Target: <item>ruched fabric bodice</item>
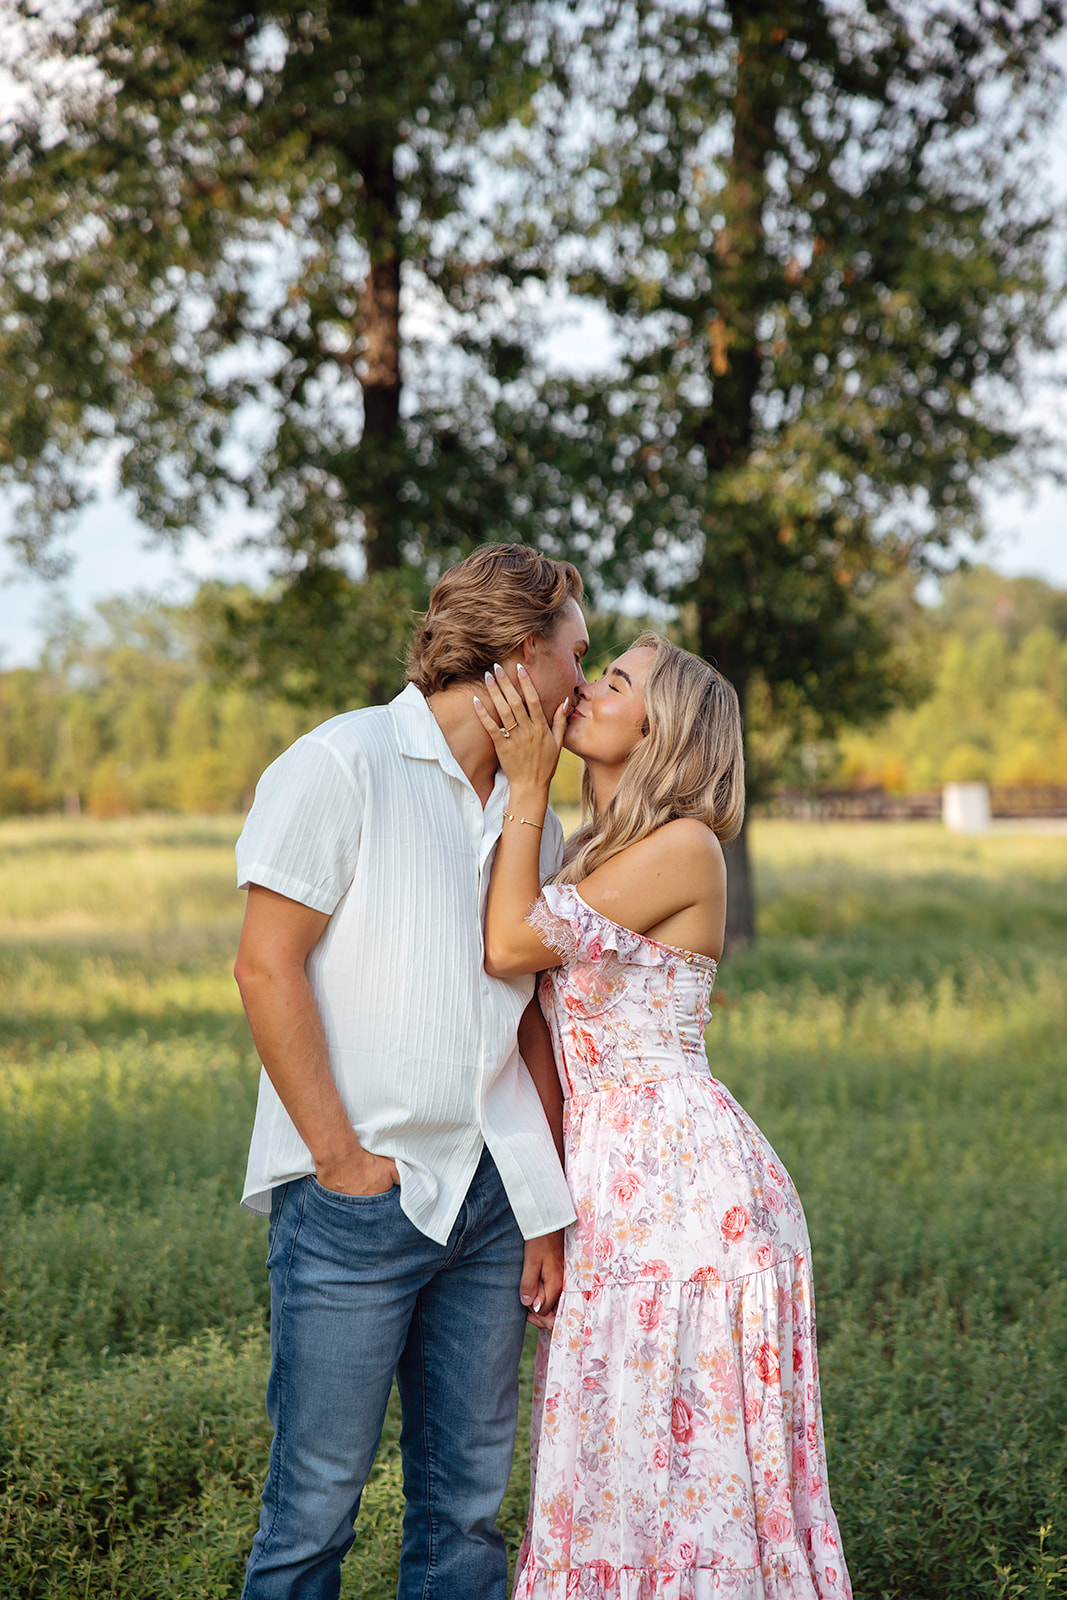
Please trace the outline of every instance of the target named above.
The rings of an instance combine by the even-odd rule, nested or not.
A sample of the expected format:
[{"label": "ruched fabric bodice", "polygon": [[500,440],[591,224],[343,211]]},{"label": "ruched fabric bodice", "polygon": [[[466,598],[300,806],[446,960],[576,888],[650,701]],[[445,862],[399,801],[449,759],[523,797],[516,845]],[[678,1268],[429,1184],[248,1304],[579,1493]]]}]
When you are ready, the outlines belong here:
[{"label": "ruched fabric bodice", "polygon": [[544,973],[542,996],[566,1096],[578,1096],[690,1073],[709,1074],[704,1039],[717,963],[712,958],[678,949],[617,925],[587,905],[573,886],[547,887],[529,919],[544,939],[566,959],[564,965]]},{"label": "ruched fabric bodice", "polygon": [[543,975],[539,990],[564,1091],[567,1178],[578,1219],[567,1234],[564,1286],[551,1339],[542,1335],[536,1367],[530,1521],[517,1570],[514,1600],[849,1600],[851,1592],[826,1483],[807,1228],[796,1189],[768,1141],[710,1069],[703,1042],[716,963],[623,928],[588,905],[574,886],[549,886],[528,919],[563,962]]}]

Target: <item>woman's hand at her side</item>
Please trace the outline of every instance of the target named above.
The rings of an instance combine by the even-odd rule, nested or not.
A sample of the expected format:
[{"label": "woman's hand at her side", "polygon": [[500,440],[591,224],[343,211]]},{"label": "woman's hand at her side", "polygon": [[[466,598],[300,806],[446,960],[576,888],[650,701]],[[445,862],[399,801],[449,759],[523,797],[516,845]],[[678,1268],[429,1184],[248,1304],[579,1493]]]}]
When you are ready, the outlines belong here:
[{"label": "woman's hand at her side", "polygon": [[499,762],[513,792],[546,791],[557,766],[567,724],[570,701],[569,696],[556,708],[551,724],[547,720],[532,680],[520,662],[516,670],[519,688],[514,685],[502,666],[485,675],[487,705],[476,696],[473,704],[480,721],[493,740]]}]

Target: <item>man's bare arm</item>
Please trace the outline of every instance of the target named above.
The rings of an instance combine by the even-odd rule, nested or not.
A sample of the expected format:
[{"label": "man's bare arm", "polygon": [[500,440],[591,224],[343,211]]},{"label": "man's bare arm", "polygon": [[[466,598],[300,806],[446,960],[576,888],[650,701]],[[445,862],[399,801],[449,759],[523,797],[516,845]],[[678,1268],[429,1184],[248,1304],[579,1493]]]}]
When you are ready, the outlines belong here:
[{"label": "man's bare arm", "polygon": [[401,1181],[394,1161],[363,1149],[344,1107],[330,1070],[322,1024],[307,977],[306,961],[329,921],[329,916],[263,887],[250,886],[234,972],[257,1050],[276,1091],[312,1156],[319,1183],[335,1192],[359,1195],[382,1193]]},{"label": "man's bare arm", "polygon": [[518,1049],[528,1072],[536,1087],[557,1148],[561,1165],[564,1163],[563,1122],[563,1097],[558,1071],[554,1059],[549,1031],[535,994],[526,1008],[518,1026]]},{"label": "man's bare arm", "polygon": [[[518,1039],[520,1053],[538,1092],[562,1163],[564,1158],[563,1133],[563,1098],[547,1026],[535,995],[528,1005],[519,1024]],[[520,1298],[530,1310],[529,1321],[540,1327],[551,1328],[563,1278],[563,1231],[526,1240]]]}]

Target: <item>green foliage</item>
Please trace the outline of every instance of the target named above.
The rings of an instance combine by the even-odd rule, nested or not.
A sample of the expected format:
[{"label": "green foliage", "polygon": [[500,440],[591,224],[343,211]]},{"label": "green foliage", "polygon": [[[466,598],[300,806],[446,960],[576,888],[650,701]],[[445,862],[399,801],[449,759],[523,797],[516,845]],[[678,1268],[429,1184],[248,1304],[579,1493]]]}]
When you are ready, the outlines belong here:
[{"label": "green foliage", "polygon": [[256,1333],[235,1349],[209,1334],[182,1347],[117,1362],[96,1373],[74,1364],[49,1371],[28,1350],[5,1348],[0,1389],[0,1559],[8,1593],[30,1600],[69,1600],[82,1595],[235,1597],[255,1515],[262,1459],[269,1435],[262,1413],[262,1337]]},{"label": "green foliage", "polygon": [[[560,108],[562,136],[527,200],[551,218],[535,257],[608,312],[616,332],[613,371],[588,383],[547,382],[524,427],[525,448],[544,464],[535,482],[560,540],[621,589],[627,582],[694,606],[693,642],[744,689],[757,671],[771,687],[789,683],[826,720],[873,715],[894,696],[894,650],[876,588],[889,572],[918,571],[978,524],[981,474],[1028,439],[1008,420],[1000,395],[1017,382],[1023,351],[1045,345],[1058,292],[1045,258],[1055,219],[1028,181],[1033,135],[1052,109],[1054,70],[1042,52],[1063,22],[1060,6],[961,5],[948,15],[903,4],[838,7],[789,0],[708,7],[635,1],[589,7],[569,65],[570,92],[586,114],[581,121]],[[607,550],[600,521],[584,512],[587,500],[612,509]]]},{"label": "green foliage", "polygon": [[337,710],[389,701],[404,685],[406,656],[418,612],[424,611],[430,590],[423,573],[408,565],[377,573],[358,583],[331,566],[312,566],[299,573],[287,587],[258,594],[208,584],[202,587],[192,608],[205,634],[206,653],[217,676],[302,706]]},{"label": "green foliage", "polygon": [[[230,812],[248,804],[263,767],[326,711],[308,716],[254,682],[227,687],[209,682],[200,657],[210,652],[211,624],[207,600],[190,608],[164,607],[141,596],[99,602],[90,621],[62,615],[56,618],[40,669],[0,674],[0,759],[0,815],[47,810],[63,801],[67,810],[114,818],[146,809],[190,812]],[[331,685],[334,704],[344,705],[349,684],[342,674]]]},{"label": "green foliage", "polygon": [[[407,649],[417,611],[426,601],[424,580],[412,567],[383,572],[359,585],[330,568],[300,575],[280,599],[270,591],[256,595],[241,587],[206,582],[188,607],[164,607],[142,596],[99,602],[90,621],[62,614],[56,621],[40,668],[0,674],[0,816],[37,813],[58,807],[104,819],[151,811],[214,814],[247,809],[262,771],[291,741],[330,715],[392,698],[404,686]],[[591,658],[598,666],[623,650],[644,627],[640,617],[589,613]],[[580,781],[572,776],[555,787],[564,804],[577,803]]]},{"label": "green foliage", "polygon": [[845,782],[882,785],[894,789],[923,789],[951,781],[977,780],[1010,785],[1067,784],[1067,620],[1063,593],[1035,579],[1005,579],[983,567],[956,575],[947,586],[943,607],[931,614],[925,630],[932,692],[914,710],[897,710],[884,724],[868,731],[849,730],[839,741],[839,775]]},{"label": "green foliage", "polygon": [[[966,0],[949,11],[894,1],[842,7],[802,0],[700,7],[661,0],[609,0],[581,8],[439,0],[393,5],[154,6],[87,0],[62,21],[24,0],[27,102],[11,125],[1,176],[0,474],[28,490],[16,546],[47,566],[54,529],[85,501],[88,462],[112,449],[143,519],[165,537],[212,525],[238,498],[252,506],[279,558],[280,582],[268,601],[226,610],[238,659],[310,699],[357,655],[361,629],[391,638],[381,593],[344,579],[342,551],[358,545],[370,575],[410,567],[423,582],[474,541],[518,536],[574,556],[614,595],[632,585],[688,607],[691,639],[739,684],[798,699],[823,723],[880,715],[903,691],[895,633],[877,593],[885,576],[938,563],[960,531],[976,531],[983,473],[1039,443],[1005,406],[1028,350],[1046,348],[1059,289],[1047,265],[1055,217],[1029,182],[1037,135],[1054,113],[1056,76],[1046,51],[1062,24],[1062,6]],[[547,373],[539,345],[556,303],[530,291],[542,282],[576,291],[608,314],[615,336],[611,371],[573,384]]]},{"label": "green foliage", "polygon": [[[0,477],[26,490],[12,542],[39,570],[63,565],[57,534],[87,500],[89,468],[110,450],[141,519],[165,539],[211,529],[243,503],[278,556],[279,597],[304,573],[343,568],[342,547],[359,548],[371,574],[477,539],[483,520],[475,471],[452,423],[464,367],[451,374],[441,337],[484,372],[497,365],[492,299],[510,272],[480,221],[477,190],[501,125],[528,116],[548,24],[546,7],[523,0],[423,0],[353,7],[328,0],[249,7],[239,0],[196,6],[88,0],[60,14],[27,0],[18,5],[24,100],[0,146]],[[421,337],[400,319],[419,300]]]},{"label": "green foliage", "polygon": [[[996,464],[1040,459],[1049,442],[1004,400],[1019,384],[1026,353],[1047,348],[1062,287],[1049,262],[1059,219],[1034,171],[1037,130],[1048,127],[1058,75],[1045,50],[1064,22],[1062,5],[973,0],[942,9],[898,0],[844,6],[800,0],[694,6],[681,0],[607,0],[582,8],[548,154],[531,149],[525,203],[515,208],[531,262],[609,319],[611,364],[588,379],[555,376],[500,397],[496,434],[515,440],[514,457],[485,469],[511,498],[522,535],[579,561],[604,593],[638,589],[680,607],[688,644],[723,670],[758,723],[787,723],[798,705],[816,740],[846,722],[870,723],[917,697],[886,584],[950,565],[959,533],[981,533],[981,481]],[[755,931],[743,832],[731,851],[736,871],[729,930],[735,943]],[[763,765],[758,736],[750,752],[756,777]]]},{"label": "green foliage", "polygon": [[[933,826],[756,824],[753,836],[766,933],[760,946],[723,962],[708,1043],[712,1066],[765,1130],[800,1187],[814,1240],[830,1482],[857,1595],[893,1600],[1033,1600],[1060,1592],[1067,1572],[1065,1248],[1062,1039],[1063,948],[1067,924],[1067,840],[1021,832],[964,840]],[[236,818],[5,822],[0,833],[0,1216],[5,1242],[0,1323],[0,1590],[27,1600],[237,1598],[270,1440],[262,1400],[266,1371],[264,1228],[236,1207],[257,1075],[229,969],[242,905],[231,877]],[[395,1403],[342,1582],[346,1600],[387,1600],[394,1592],[402,1496]],[[524,1362],[524,1423],[501,1522],[513,1556],[524,1523],[531,1344]]]},{"label": "green foliage", "polygon": [[[583,7],[443,0],[352,8],[320,0],[295,7],[87,1],[58,22],[23,0],[32,95],[6,136],[0,194],[0,476],[27,491],[13,544],[42,570],[56,563],[55,530],[84,504],[90,466],[110,450],[145,522],[166,538],[209,527],[243,500],[279,559],[271,595],[218,608],[217,661],[238,676],[320,705],[343,677],[372,699],[392,680],[400,602],[477,541],[517,536],[582,562],[600,600],[636,590],[678,607],[687,641],[722,668],[764,724],[799,716],[823,737],[845,719],[870,722],[915,695],[885,583],[949,564],[959,533],[979,534],[982,479],[997,466],[1039,463],[1045,439],[1010,405],[1028,353],[1047,349],[1062,287],[1049,266],[1057,218],[1034,174],[1036,139],[1054,114],[1057,74],[1047,50],[1064,23],[1061,1],[961,0],[951,7],[774,0],[695,7],[687,0],[605,0]],[[572,290],[607,315],[614,338],[609,371],[571,382],[547,370],[540,342],[554,301],[538,288]],[[58,783],[73,799],[75,771],[93,767],[88,795],[99,815],[168,799],[165,773],[134,787],[93,743],[93,717],[81,706]],[[198,759],[168,796],[182,807],[221,804],[230,779],[219,759]],[[753,932],[742,832],[730,915],[734,941]],[[1038,772],[1037,742],[1018,757],[1015,776]],[[962,748],[953,770],[974,770],[974,751]],[[365,582],[344,575],[352,549]]]}]

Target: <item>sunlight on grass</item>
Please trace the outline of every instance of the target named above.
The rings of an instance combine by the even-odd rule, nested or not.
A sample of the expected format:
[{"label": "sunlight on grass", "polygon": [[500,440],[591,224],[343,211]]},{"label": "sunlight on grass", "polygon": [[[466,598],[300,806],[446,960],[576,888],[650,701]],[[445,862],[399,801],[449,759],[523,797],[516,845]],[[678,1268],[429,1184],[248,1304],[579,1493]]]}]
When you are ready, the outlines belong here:
[{"label": "sunlight on grass", "polygon": [[241,825],[238,818],[214,817],[206,819],[140,818],[106,822],[58,820],[5,822],[0,829],[0,940],[166,929],[237,929],[243,910],[243,896],[236,891],[232,849]]},{"label": "sunlight on grass", "polygon": [[[1067,1435],[1067,1242],[1064,1035],[1067,838],[1019,831],[962,839],[928,825],[814,824],[757,820],[751,828],[763,933],[756,947],[724,957],[707,1042],[712,1067],[765,1130],[800,1187],[813,1235],[830,1478],[857,1595],[882,1600],[1037,1600],[1067,1571],[1067,1497],[1061,1440]],[[265,1229],[236,1206],[259,1074],[230,970],[243,904],[232,873],[238,818],[0,823],[0,1226],[4,1242],[0,1347],[0,1592],[28,1600],[80,1600],[87,1592],[133,1600],[237,1599],[269,1443],[262,1402],[266,1365]],[[345,1600],[392,1600],[402,1501],[395,1403],[342,1583]],[[500,1521],[513,1555],[522,1531],[527,1491],[528,1401],[524,1401],[516,1463]],[[533,1342],[522,1367],[528,1397]]]}]

